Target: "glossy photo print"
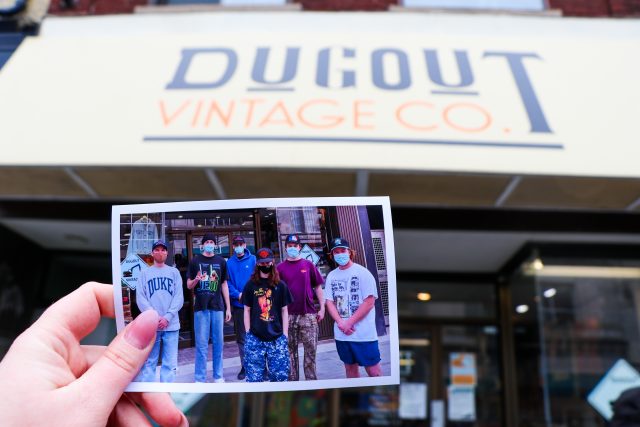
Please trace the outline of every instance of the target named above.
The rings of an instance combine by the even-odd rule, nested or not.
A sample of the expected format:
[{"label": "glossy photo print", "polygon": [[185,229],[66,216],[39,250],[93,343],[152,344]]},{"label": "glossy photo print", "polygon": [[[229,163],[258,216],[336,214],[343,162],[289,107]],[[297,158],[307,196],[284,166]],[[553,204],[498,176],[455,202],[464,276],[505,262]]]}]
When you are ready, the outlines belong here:
[{"label": "glossy photo print", "polygon": [[390,205],[388,197],[256,199],[186,202],[113,206],[112,221],[112,261],[117,327],[119,331],[144,311],[155,310],[159,315],[156,341],[145,363],[127,391],[213,392],[281,391],[399,384],[399,363],[395,263]]}]

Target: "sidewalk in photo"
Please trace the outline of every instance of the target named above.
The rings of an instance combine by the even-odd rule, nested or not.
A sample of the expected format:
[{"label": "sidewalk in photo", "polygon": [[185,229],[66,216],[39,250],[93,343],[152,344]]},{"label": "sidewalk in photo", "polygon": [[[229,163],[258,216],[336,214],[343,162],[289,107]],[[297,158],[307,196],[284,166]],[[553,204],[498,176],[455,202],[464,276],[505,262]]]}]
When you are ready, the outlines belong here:
[{"label": "sidewalk in photo", "polygon": [[[318,341],[316,360],[317,364],[316,369],[319,380],[346,378],[345,374],[344,365],[337,355],[334,339]],[[226,382],[241,382],[236,378],[241,366],[237,343],[233,342],[225,342],[223,350],[223,374]],[[194,347],[179,350],[178,371],[174,382],[194,382],[194,374],[195,348]],[[389,346],[389,335],[379,337],[379,345],[382,361],[381,360],[382,375],[386,376],[390,375]],[[207,368],[207,382],[212,382],[212,364],[211,357],[212,352],[210,344],[208,353]],[[299,348],[300,374],[301,380],[305,378],[302,363],[304,358],[302,344]],[[368,376],[363,368],[359,368],[362,377]]]}]

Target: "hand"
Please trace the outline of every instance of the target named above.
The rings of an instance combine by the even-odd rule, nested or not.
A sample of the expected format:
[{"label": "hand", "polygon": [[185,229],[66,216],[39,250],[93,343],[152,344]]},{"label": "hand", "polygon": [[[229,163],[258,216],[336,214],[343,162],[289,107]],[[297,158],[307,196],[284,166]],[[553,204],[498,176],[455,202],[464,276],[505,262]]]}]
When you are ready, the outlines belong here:
[{"label": "hand", "polygon": [[158,329],[163,330],[169,325],[169,321],[165,318],[161,316],[160,316],[158,320]]},{"label": "hand", "polygon": [[227,308],[225,315],[225,322],[229,322],[231,319],[231,311],[228,309]]},{"label": "hand", "polygon": [[317,316],[317,321],[320,322],[322,321],[325,315],[325,309],[323,305],[319,311],[316,316]]},{"label": "hand", "polygon": [[156,422],[162,425],[188,426],[187,419],[177,408],[167,393],[123,393],[124,389],[136,375],[145,361],[154,342],[158,321],[158,314],[152,310],[143,312],[115,338],[108,347],[80,345],[79,341],[95,329],[102,315],[114,317],[113,289],[111,285],[88,283],[54,304],[29,328],[16,339],[0,365],[0,412],[5,426],[58,424],[82,426],[111,425],[149,425],[146,417],[136,405],[141,405]]},{"label": "hand", "polygon": [[198,271],[194,280],[196,281],[196,283],[200,281],[202,279],[202,275],[200,271]]},{"label": "hand", "polygon": [[349,321],[342,321],[342,320],[338,322],[338,326],[339,330],[343,332],[345,335],[349,335],[354,334],[355,330]]}]

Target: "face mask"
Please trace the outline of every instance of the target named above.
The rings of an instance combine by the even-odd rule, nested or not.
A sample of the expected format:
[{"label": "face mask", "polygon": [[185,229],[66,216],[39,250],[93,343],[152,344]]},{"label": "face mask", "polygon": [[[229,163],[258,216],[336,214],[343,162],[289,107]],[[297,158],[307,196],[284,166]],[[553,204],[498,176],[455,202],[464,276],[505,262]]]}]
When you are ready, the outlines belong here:
[{"label": "face mask", "polygon": [[288,256],[292,258],[296,258],[299,256],[300,252],[300,250],[296,247],[287,247],[286,250]]},{"label": "face mask", "polygon": [[350,259],[350,257],[349,253],[341,253],[339,254],[334,254],[334,259],[338,265],[343,266],[349,263]]},{"label": "face mask", "polygon": [[204,246],[204,252],[214,252],[215,248],[215,245],[213,244],[207,244],[205,245]]},{"label": "face mask", "polygon": [[236,254],[240,255],[244,254],[244,249],[241,245],[233,247]]},{"label": "face mask", "polygon": [[267,265],[269,266],[258,266],[259,271],[266,274],[270,273],[272,269],[272,265]]}]

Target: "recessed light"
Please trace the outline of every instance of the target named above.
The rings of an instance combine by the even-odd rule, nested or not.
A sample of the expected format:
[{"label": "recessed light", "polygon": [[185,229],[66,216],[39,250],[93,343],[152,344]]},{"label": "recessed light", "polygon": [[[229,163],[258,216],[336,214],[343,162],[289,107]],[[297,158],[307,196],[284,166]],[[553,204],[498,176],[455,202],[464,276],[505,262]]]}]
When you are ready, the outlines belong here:
[{"label": "recessed light", "polygon": [[516,306],[515,311],[520,314],[523,314],[529,311],[529,306],[525,304],[520,305]]},{"label": "recessed light", "polygon": [[542,261],[538,258],[536,258],[532,263],[531,265],[534,270],[538,271],[543,269],[544,267],[544,265]]},{"label": "recessed light", "polygon": [[417,294],[417,299],[421,301],[429,301],[431,298],[431,294],[426,292],[421,292]]},{"label": "recessed light", "polygon": [[556,295],[557,291],[555,288],[548,288],[550,289],[546,289],[543,293],[544,297],[549,298],[551,298]]}]

